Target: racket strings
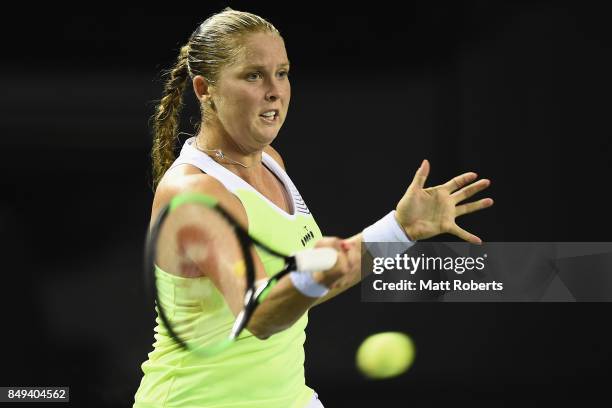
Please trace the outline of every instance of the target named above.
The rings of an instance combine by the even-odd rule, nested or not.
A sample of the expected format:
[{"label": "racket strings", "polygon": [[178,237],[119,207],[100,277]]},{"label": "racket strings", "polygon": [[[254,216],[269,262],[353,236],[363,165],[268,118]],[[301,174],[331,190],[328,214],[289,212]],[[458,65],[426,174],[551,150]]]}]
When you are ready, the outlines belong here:
[{"label": "racket strings", "polygon": [[[243,231],[232,224],[226,214],[201,204],[185,203],[168,212],[160,226],[155,245],[154,263],[160,270],[155,274],[163,278],[156,280],[159,319],[166,330],[160,332],[189,350],[204,350],[224,344],[229,337],[236,320],[235,314],[243,307],[245,290],[254,279],[254,262],[251,256],[252,249],[249,238]],[[240,330],[239,339],[250,336],[247,331]]]}]

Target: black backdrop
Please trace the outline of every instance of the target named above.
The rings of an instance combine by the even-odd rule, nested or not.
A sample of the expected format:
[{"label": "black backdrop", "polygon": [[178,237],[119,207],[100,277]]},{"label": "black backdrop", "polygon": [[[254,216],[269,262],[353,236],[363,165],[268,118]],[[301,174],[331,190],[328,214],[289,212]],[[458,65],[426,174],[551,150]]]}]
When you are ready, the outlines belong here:
[{"label": "black backdrop", "polygon": [[[610,109],[610,44],[604,10],[539,2],[491,4],[483,1],[451,6],[421,4],[399,7],[390,3],[356,7],[309,3],[262,6],[232,2],[232,8],[251,11],[269,19],[283,32],[292,66],[292,101],[288,119],[274,144],[326,235],[349,236],[388,212],[401,196],[423,157],[431,160],[430,186],[468,170],[493,180],[486,195],[496,199],[494,208],[460,218],[460,225],[489,241],[609,241]],[[141,282],[141,251],[151,203],[148,119],[161,92],[160,71],[171,66],[181,46],[200,21],[227,4],[210,2],[161,8],[95,10],[43,8],[5,14],[0,85],[2,169],[0,215],[4,267],[2,281],[3,325],[0,385],[70,385],[73,406],[130,406],[141,375],[140,367],[152,345],[153,313]],[[538,404],[569,399],[607,399],[610,334],[608,303],[497,304],[361,303],[357,288],[340,297],[311,311],[307,345],[307,380],[328,407],[361,406],[431,405],[464,402],[515,406],[515,401]],[[405,330],[416,342],[418,356],[409,373],[394,380],[369,383],[354,370],[354,353],[361,340],[371,332]],[[190,94],[181,131],[191,131],[190,118],[197,110]]]}]

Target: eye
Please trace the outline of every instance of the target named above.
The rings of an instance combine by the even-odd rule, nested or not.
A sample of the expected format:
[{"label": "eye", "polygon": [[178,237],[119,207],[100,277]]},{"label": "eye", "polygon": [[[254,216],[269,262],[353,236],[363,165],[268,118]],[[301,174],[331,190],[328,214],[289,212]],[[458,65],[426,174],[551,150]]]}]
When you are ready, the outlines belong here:
[{"label": "eye", "polygon": [[282,78],[285,78],[289,76],[289,72],[287,71],[280,71],[277,75]]},{"label": "eye", "polygon": [[254,81],[262,77],[260,72],[252,72],[247,75],[247,80],[250,81]]}]

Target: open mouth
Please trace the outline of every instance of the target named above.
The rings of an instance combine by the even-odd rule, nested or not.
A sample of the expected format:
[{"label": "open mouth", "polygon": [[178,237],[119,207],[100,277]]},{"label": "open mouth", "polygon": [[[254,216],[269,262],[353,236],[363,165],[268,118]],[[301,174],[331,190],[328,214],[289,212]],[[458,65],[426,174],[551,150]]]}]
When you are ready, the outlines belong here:
[{"label": "open mouth", "polygon": [[271,110],[263,113],[260,116],[265,122],[270,123],[278,122],[279,112],[278,110]]}]

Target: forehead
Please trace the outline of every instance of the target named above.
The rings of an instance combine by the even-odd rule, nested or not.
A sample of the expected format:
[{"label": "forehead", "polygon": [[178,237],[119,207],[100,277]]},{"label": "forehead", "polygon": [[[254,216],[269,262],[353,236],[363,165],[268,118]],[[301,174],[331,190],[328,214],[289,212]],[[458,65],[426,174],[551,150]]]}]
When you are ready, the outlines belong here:
[{"label": "forehead", "polygon": [[275,66],[280,64],[289,63],[283,39],[278,35],[270,33],[252,33],[244,36],[241,42],[242,46],[235,65],[239,66],[260,65],[264,66],[271,65]]}]

